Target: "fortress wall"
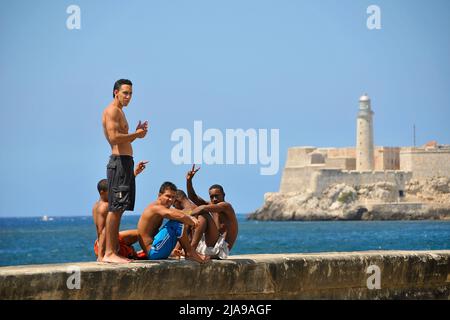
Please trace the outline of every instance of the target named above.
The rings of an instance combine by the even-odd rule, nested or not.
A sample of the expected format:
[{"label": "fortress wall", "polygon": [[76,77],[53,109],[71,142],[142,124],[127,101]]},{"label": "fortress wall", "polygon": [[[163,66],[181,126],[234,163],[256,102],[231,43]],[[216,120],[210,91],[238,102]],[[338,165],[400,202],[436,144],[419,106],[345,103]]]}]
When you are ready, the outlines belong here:
[{"label": "fortress wall", "polygon": [[375,169],[376,171],[381,170],[400,170],[400,159],[399,154],[401,149],[397,147],[376,147],[374,153]]},{"label": "fortress wall", "polygon": [[301,167],[310,165],[310,158],[308,154],[312,152],[317,149],[314,147],[293,147],[288,149],[288,153],[285,167]]},{"label": "fortress wall", "polygon": [[413,171],[413,178],[418,179],[422,179],[437,176],[441,176],[450,177],[450,150],[420,150],[406,149],[401,151],[400,156],[400,166],[401,170],[409,171]]},{"label": "fortress wall", "polygon": [[331,169],[351,170],[355,170],[356,168],[356,159],[354,158],[327,158],[325,163],[325,167]]},{"label": "fortress wall", "polygon": [[325,169],[321,166],[313,167],[286,167],[283,172],[279,192],[285,193],[290,192],[303,192],[310,191],[319,196],[326,188],[332,184],[344,183],[351,186],[357,186],[367,184],[372,184],[380,182],[389,182],[397,185],[399,190],[404,190],[406,184],[412,177],[412,172],[394,171],[368,171],[364,172],[354,171],[343,171],[339,169]]},{"label": "fortress wall", "polygon": [[450,299],[450,250],[438,251],[379,251],[299,254],[275,254],[230,256],[228,260],[215,260],[203,265],[190,261],[180,260],[144,261],[123,265],[100,264],[95,262],[46,265],[4,267],[0,268],[0,300],[19,299],[178,299],[446,299]]},{"label": "fortress wall", "polygon": [[347,147],[345,148],[330,148],[328,151],[328,157],[331,158],[355,158],[356,160],[356,151],[354,147]]},{"label": "fortress wall", "polygon": [[400,170],[405,171],[412,171],[413,165],[412,156],[412,152],[411,148],[401,148],[400,155]]},{"label": "fortress wall", "polygon": [[331,184],[342,183],[355,186],[365,184],[371,184],[383,181],[398,184],[400,190],[404,189],[404,184],[412,178],[422,179],[437,176],[443,176],[450,177],[450,150],[430,150],[410,148],[384,147],[377,147],[375,154],[376,167],[393,168],[400,167],[400,171],[392,170],[382,171],[341,171],[337,169],[353,169],[353,159],[343,159],[335,156],[354,153],[353,148],[328,149],[328,156],[325,160],[325,165],[311,165],[310,153],[317,149],[313,147],[295,147],[288,150],[288,156],[285,168],[283,172],[280,187],[280,192],[301,192],[309,190],[319,194]]},{"label": "fortress wall", "polygon": [[398,185],[399,190],[403,190],[406,182],[411,178],[411,173],[409,173],[398,171],[369,171],[365,172],[353,171],[344,171],[328,169],[324,169],[319,171],[314,181],[314,187],[313,192],[318,195],[324,191],[329,185],[333,184],[344,183],[351,186],[357,186],[367,184],[372,184],[385,181]]},{"label": "fortress wall", "polygon": [[307,191],[310,187],[311,176],[312,176],[315,170],[309,167],[285,167],[282,176],[280,185],[280,189],[279,191],[284,193],[291,192],[303,192]]}]

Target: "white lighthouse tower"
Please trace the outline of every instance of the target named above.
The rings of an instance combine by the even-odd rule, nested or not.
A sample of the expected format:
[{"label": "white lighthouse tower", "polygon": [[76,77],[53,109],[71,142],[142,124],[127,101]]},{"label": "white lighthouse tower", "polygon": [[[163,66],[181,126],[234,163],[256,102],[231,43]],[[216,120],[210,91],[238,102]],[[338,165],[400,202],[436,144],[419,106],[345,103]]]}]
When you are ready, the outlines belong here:
[{"label": "white lighthouse tower", "polygon": [[374,171],[374,154],[373,131],[373,112],[371,109],[371,102],[369,96],[365,94],[359,98],[359,110],[357,120],[356,162],[356,171]]}]

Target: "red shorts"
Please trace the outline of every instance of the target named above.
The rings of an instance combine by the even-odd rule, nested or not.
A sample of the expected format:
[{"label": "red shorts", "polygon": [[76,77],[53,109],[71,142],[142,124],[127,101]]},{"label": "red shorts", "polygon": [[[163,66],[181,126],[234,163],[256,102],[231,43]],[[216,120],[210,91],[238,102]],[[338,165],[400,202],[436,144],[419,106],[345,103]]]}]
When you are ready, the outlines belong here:
[{"label": "red shorts", "polygon": [[[123,238],[119,235],[119,249],[118,254],[123,257],[132,259],[136,259],[137,255],[137,254],[133,246],[128,244],[124,242]],[[94,244],[94,251],[96,256],[98,256],[98,239],[97,239]]]}]

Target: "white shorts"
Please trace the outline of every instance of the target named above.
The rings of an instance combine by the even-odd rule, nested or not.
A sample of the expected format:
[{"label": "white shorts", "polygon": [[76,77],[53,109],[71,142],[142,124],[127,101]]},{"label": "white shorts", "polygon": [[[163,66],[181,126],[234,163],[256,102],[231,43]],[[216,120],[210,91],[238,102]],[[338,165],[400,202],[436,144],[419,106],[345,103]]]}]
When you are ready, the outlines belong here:
[{"label": "white shorts", "polygon": [[208,247],[206,244],[205,239],[205,235],[203,235],[197,247],[196,251],[201,254],[210,256],[213,258],[225,259],[227,258],[229,254],[229,250],[228,245],[223,235],[220,235],[214,247]]}]

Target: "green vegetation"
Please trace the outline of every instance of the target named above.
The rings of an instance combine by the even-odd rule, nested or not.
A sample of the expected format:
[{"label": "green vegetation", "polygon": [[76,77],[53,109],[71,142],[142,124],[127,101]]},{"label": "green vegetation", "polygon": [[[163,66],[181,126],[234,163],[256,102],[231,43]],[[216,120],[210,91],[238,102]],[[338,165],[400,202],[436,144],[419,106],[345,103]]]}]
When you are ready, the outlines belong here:
[{"label": "green vegetation", "polygon": [[337,200],[338,201],[342,203],[347,203],[353,200],[354,196],[353,192],[349,191],[350,192],[342,192],[339,196]]}]

